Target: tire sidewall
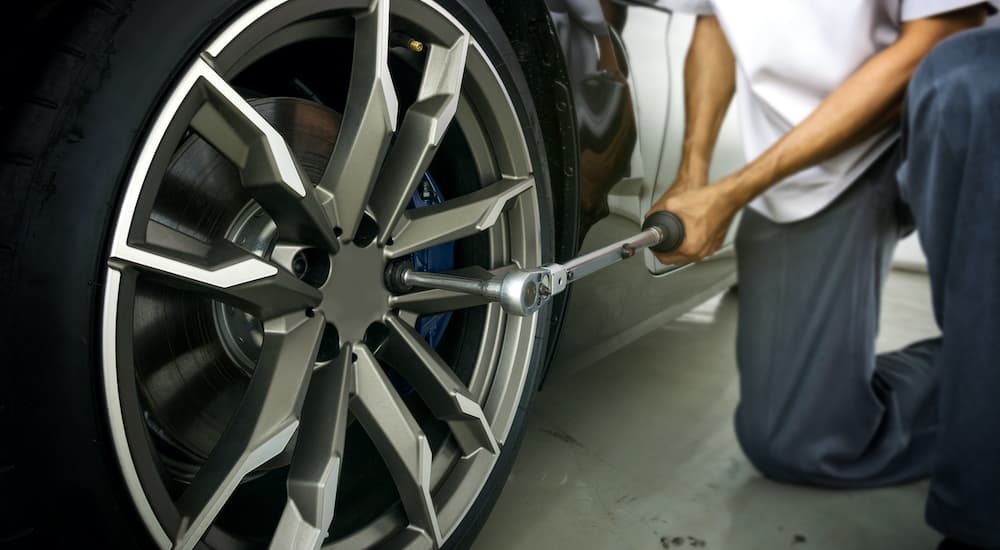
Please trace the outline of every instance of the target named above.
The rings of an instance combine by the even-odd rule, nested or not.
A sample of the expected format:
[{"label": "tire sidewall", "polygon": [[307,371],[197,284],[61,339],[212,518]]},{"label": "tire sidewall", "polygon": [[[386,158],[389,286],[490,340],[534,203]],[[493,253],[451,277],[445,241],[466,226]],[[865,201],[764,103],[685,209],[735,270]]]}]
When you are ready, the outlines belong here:
[{"label": "tire sidewall", "polygon": [[[25,229],[14,264],[8,311],[9,361],[3,374],[10,382],[11,414],[18,428],[19,463],[28,465],[27,475],[35,479],[29,499],[38,532],[47,543],[90,542],[103,547],[143,547],[153,545],[128,497],[112,448],[100,376],[101,302],[110,232],[128,171],[149,125],[170,87],[210,37],[253,0],[137,0],[127,3],[114,29],[109,29],[103,48],[92,52],[50,133],[45,154],[34,165]],[[551,200],[541,135],[524,79],[499,25],[482,0],[450,0],[441,2],[472,31],[497,68],[520,115],[534,165],[541,208],[543,260],[551,260],[553,254]],[[527,383],[506,447],[479,498],[447,546],[467,546],[484,521],[509,472],[523,431],[524,412],[533,394],[545,347],[545,334],[537,336]],[[539,333],[547,326],[547,311],[538,318]]]},{"label": "tire sidewall", "polygon": [[[436,0],[469,29],[492,62],[507,90],[518,114],[528,147],[534,172],[539,200],[543,262],[554,261],[554,223],[552,205],[552,194],[543,136],[527,82],[515,54],[500,25],[484,0]],[[482,491],[466,516],[444,546],[448,550],[454,550],[470,547],[495,505],[512,469],[524,436],[526,413],[538,386],[548,345],[551,305],[536,313],[537,330],[530,366],[523,393],[501,454]]]},{"label": "tire sidewall", "polygon": [[122,3],[115,22],[87,55],[87,60],[60,106],[54,126],[49,131],[45,153],[36,161],[29,190],[27,225],[13,268],[10,315],[11,355],[7,366],[11,387],[11,413],[18,430],[18,461],[37,482],[26,496],[39,542],[46,546],[69,542],[118,547],[144,547],[153,545],[126,493],[110,439],[100,373],[100,310],[109,235],[127,171],[147,126],[167,90],[199,46],[234,13],[251,2],[244,0],[176,0],[172,2],[140,0]]}]

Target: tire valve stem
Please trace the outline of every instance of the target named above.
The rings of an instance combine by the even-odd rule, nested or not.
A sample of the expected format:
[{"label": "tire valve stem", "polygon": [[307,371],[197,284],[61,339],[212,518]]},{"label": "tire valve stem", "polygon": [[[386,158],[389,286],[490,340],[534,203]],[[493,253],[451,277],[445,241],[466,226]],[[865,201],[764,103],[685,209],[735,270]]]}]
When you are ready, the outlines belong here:
[{"label": "tire valve stem", "polygon": [[392,32],[390,35],[390,47],[403,47],[415,53],[421,53],[425,50],[425,45],[423,42],[399,32]]}]

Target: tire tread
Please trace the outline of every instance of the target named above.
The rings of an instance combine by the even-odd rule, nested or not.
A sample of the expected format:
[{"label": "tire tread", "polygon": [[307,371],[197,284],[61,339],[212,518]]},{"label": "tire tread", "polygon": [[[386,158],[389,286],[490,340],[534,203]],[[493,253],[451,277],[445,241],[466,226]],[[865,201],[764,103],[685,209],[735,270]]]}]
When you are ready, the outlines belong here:
[{"label": "tire tread", "polygon": [[[39,172],[44,160],[69,133],[64,123],[73,113],[72,103],[79,92],[78,77],[98,59],[122,13],[121,0],[103,0],[80,5],[68,2],[52,13],[40,15],[26,23],[37,36],[26,48],[37,47],[46,50],[34,61],[42,67],[36,75],[28,75],[29,84],[14,93],[6,109],[9,122],[8,128],[0,138],[0,302],[7,303],[17,272],[16,262],[20,248],[30,230],[28,222],[33,211],[44,199],[51,176]],[[9,381],[13,374],[6,365],[0,372],[0,441],[5,442],[0,447],[0,549],[35,548],[41,544],[32,519],[33,503],[26,474],[19,466],[19,454],[24,440],[15,420],[16,410],[12,410]],[[2,320],[5,334],[15,317],[9,310]]]}]

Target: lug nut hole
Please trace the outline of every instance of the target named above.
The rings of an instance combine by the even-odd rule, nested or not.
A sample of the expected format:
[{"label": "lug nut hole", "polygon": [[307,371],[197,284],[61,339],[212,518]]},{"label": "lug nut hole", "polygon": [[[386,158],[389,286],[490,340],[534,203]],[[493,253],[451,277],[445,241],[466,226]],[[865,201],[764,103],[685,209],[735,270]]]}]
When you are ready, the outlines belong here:
[{"label": "lug nut hole", "polygon": [[309,248],[298,251],[293,257],[291,261],[291,268],[294,275],[301,280],[314,287],[320,287],[324,285],[329,277],[331,268],[330,256],[320,249],[313,248]]},{"label": "lug nut hole", "polygon": [[292,268],[293,272],[297,277],[301,279],[306,273],[308,269],[308,260],[305,254],[299,252],[293,259],[292,264]]}]

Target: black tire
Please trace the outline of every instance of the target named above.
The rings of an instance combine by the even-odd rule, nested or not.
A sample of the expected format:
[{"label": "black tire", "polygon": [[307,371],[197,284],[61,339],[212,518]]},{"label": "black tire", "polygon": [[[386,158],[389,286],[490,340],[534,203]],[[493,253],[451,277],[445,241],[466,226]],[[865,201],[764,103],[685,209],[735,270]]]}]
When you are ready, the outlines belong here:
[{"label": "black tire", "polygon": [[[147,548],[153,545],[126,490],[111,444],[101,385],[99,344],[102,287],[111,230],[125,178],[145,129],[174,79],[218,28],[252,3],[248,0],[102,0],[79,9],[73,30],[61,37],[36,84],[22,93],[23,101],[12,108],[13,122],[4,132],[0,182],[0,284],[4,305],[4,359],[0,368],[0,431],[0,476],[0,546],[43,547]],[[547,262],[554,256],[552,204],[544,145],[529,91],[511,47],[484,0],[447,0],[439,2],[472,31],[502,76],[527,134],[541,206],[543,257]],[[541,330],[535,345],[526,388],[504,450],[481,495],[446,546],[456,548],[468,547],[487,517],[511,469],[524,428],[524,416],[542,367],[548,336]],[[542,311],[539,326],[547,326],[548,311]]]}]

